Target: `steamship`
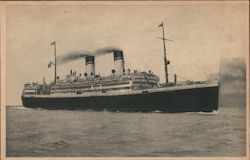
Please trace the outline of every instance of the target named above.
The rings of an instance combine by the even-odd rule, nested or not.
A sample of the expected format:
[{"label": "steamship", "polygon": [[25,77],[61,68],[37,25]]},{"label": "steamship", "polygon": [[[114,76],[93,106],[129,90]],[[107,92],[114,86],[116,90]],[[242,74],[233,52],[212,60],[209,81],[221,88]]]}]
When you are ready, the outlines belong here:
[{"label": "steamship", "polygon": [[132,112],[151,112],[155,111],[166,112],[200,112],[198,111],[209,112],[216,111],[218,108],[218,104],[219,82],[215,80],[199,81],[188,81],[178,82],[176,74],[174,77],[174,82],[168,82],[168,76],[167,67],[170,63],[166,57],[165,39],[164,34],[164,27],[162,22],[161,26],[163,31],[164,57],[164,65],[166,82],[161,85],[159,77],[151,71],[146,71],[148,72],[126,69],[124,66],[124,58],[122,50],[113,50],[112,52],[114,60],[114,68],[109,76],[102,76],[95,74],[95,56],[91,55],[84,57],[86,67],[86,71],[83,75],[77,74],[71,70],[68,75],[66,75],[64,79],[60,79],[56,74],[56,42],[51,43],[53,44],[55,49],[55,61],[50,63],[49,65],[54,65],[55,71],[54,81],[48,84],[47,84],[44,79],[42,84],[36,83],[25,83],[21,98],[22,100],[23,106],[31,108],[59,109],[82,110],[96,110],[100,111],[105,110],[109,111]]}]

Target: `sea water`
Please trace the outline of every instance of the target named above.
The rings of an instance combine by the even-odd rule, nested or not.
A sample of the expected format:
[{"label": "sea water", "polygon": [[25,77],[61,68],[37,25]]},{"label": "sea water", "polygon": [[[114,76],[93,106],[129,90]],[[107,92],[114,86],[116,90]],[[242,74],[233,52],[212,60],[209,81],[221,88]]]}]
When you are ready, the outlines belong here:
[{"label": "sea water", "polygon": [[154,156],[166,157],[181,156],[244,156],[246,153],[246,123],[245,108],[241,107],[220,107],[218,112],[208,113],[199,112],[197,113],[162,113],[159,111],[148,113],[133,113],[113,112],[103,111],[99,112],[93,111],[83,111],[32,109],[21,107],[7,107],[6,112],[6,155],[9,157],[42,157],[46,156],[53,157],[78,157],[117,156],[121,157]]}]

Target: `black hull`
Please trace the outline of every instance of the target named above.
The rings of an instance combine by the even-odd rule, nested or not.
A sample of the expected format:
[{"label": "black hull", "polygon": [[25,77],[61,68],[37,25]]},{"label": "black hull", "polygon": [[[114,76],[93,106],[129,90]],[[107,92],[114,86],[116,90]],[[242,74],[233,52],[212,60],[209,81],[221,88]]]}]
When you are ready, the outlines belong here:
[{"label": "black hull", "polygon": [[68,109],[79,110],[77,109],[86,110],[105,110],[110,111],[133,112],[150,112],[154,111],[171,112],[197,112],[201,111],[206,112],[210,112],[218,110],[218,86],[214,87],[210,87],[187,89],[183,90],[165,91],[149,93],[145,93],[129,95],[109,96],[78,97],[67,97],[53,98],[49,97],[45,98],[37,97],[26,97],[22,96],[23,106],[31,108],[61,109]]}]

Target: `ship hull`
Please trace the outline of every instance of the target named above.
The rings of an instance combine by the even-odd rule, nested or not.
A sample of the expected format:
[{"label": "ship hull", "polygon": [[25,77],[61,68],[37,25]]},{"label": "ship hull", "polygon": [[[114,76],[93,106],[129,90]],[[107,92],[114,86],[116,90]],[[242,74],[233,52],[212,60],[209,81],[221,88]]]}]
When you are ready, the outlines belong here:
[{"label": "ship hull", "polygon": [[139,94],[107,96],[74,97],[28,97],[22,96],[23,106],[31,108],[38,108],[55,109],[86,110],[96,110],[100,111],[105,110],[109,111],[132,112],[150,112],[154,111],[169,112],[210,112],[218,110],[218,102],[219,86],[214,86],[212,87],[199,88],[195,88],[180,90],[165,91],[153,92],[142,92]]}]

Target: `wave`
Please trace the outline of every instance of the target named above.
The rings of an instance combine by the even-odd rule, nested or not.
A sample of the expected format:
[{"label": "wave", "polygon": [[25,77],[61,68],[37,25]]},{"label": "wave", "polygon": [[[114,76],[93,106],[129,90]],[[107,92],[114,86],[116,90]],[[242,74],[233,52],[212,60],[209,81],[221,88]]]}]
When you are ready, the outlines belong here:
[{"label": "wave", "polygon": [[219,113],[219,111],[213,111],[211,112],[198,112],[198,114],[211,115],[218,115]]},{"label": "wave", "polygon": [[153,113],[164,113],[162,111],[156,110],[157,111],[153,111]]},{"label": "wave", "polygon": [[[75,112],[101,112],[118,113],[150,113],[162,113],[169,114],[169,113],[170,112],[167,112],[159,110],[149,111],[145,112],[141,111],[129,111],[115,110],[101,109],[100,110],[88,109],[57,109],[53,110],[41,107],[35,108],[27,108],[23,106],[7,106],[8,108],[23,109],[29,109],[40,110],[57,111]],[[219,111],[205,112],[199,111],[201,112],[182,112],[176,113],[179,114],[191,114],[208,115],[218,115],[219,113]],[[171,114],[176,114],[174,111],[174,113],[170,113]]]},{"label": "wave", "polygon": [[212,116],[220,114],[219,113],[219,111],[215,111],[215,110],[211,112],[201,112],[203,111],[197,112],[184,112],[187,114],[192,114],[205,115],[211,115]]},{"label": "wave", "polygon": [[43,108],[37,107],[39,108],[34,108],[37,110],[46,110]]}]

